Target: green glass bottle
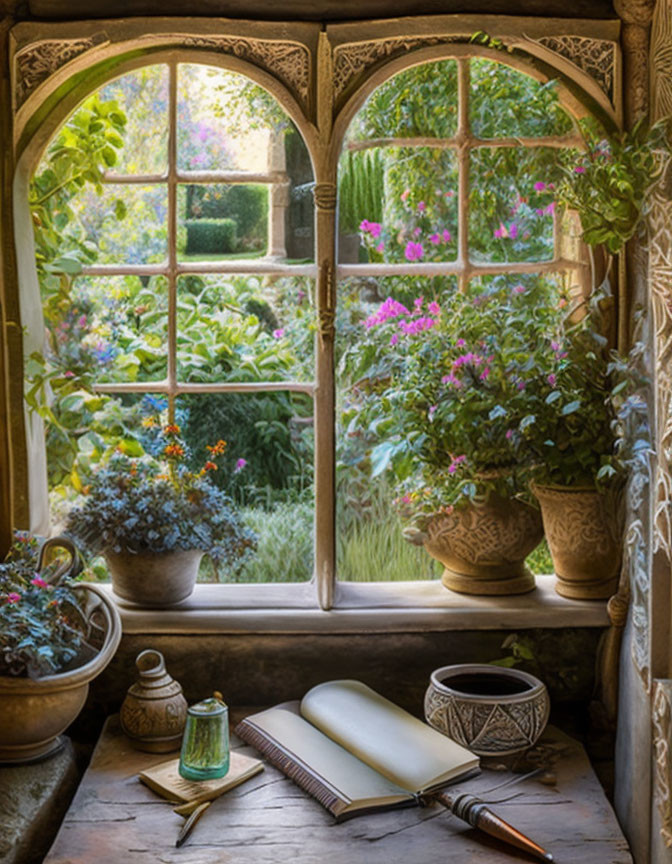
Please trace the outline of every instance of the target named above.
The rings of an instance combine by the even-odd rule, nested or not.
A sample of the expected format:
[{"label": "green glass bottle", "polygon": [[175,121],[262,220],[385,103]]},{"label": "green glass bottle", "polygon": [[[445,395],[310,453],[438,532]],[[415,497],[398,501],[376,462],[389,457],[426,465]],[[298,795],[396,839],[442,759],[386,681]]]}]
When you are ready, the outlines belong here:
[{"label": "green glass bottle", "polygon": [[179,766],[179,774],[187,780],[206,780],[220,778],[226,775],[229,769],[229,735],[228,708],[221,698],[221,694],[215,693],[214,697],[202,701],[188,708],[186,725],[183,738]]}]

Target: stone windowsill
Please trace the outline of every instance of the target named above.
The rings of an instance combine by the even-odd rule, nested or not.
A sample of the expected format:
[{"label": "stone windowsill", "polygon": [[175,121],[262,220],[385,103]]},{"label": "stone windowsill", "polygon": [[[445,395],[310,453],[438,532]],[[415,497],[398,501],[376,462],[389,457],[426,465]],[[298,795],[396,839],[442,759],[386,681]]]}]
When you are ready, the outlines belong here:
[{"label": "stone windowsill", "polygon": [[461,595],[447,590],[438,582],[370,583],[341,583],[337,585],[333,609],[325,611],[318,607],[314,584],[224,585],[198,584],[191,596],[177,607],[165,610],[141,608],[116,598],[125,634],[173,633],[186,634],[211,633],[321,633],[403,632],[589,627],[604,627],[609,625],[605,601],[574,601],[560,597],[554,590],[555,576],[537,576],[537,588],[530,593],[516,596],[492,597]]}]

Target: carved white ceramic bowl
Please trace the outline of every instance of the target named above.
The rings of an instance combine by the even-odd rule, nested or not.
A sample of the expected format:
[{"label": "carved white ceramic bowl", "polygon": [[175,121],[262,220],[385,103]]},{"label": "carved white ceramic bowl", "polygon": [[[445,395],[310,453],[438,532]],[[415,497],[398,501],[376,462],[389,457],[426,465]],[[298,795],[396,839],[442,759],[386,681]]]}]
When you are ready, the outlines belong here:
[{"label": "carved white ceramic bowl", "polygon": [[430,684],[426,692],[424,709],[427,722],[433,727],[480,756],[510,755],[522,752],[534,745],[546,726],[550,710],[550,702],[546,686],[536,677],[520,670],[483,664],[458,664],[437,669],[430,675]]}]

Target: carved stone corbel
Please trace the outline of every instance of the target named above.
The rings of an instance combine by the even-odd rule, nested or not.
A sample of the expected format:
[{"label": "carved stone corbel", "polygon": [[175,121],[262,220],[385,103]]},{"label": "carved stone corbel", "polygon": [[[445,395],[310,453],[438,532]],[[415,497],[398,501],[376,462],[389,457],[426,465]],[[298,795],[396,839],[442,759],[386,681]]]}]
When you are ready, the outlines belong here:
[{"label": "carved stone corbel", "polygon": [[655,0],[614,0],[614,7],[623,23],[622,42],[624,61],[624,94],[626,122],[629,128],[639,119],[648,113],[649,103],[648,53],[649,43],[649,29],[655,6]]},{"label": "carved stone corbel", "polygon": [[318,210],[334,212],[336,208],[337,194],[337,188],[335,184],[326,182],[327,183],[318,183],[314,186],[313,193],[316,206]]},{"label": "carved stone corbel", "polygon": [[672,847],[672,762],[670,756],[670,751],[672,731],[672,713],[671,709],[672,693],[672,680],[659,680],[654,684],[652,710],[654,775],[654,801],[657,807],[661,821],[660,833],[667,847]]}]

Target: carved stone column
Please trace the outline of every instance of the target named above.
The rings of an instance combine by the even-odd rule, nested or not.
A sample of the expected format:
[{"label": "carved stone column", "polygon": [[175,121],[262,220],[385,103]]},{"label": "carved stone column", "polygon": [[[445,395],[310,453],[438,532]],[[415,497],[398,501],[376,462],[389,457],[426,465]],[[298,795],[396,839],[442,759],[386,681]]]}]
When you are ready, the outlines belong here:
[{"label": "carved stone column", "polygon": [[622,44],[624,59],[624,83],[625,113],[626,125],[630,128],[639,119],[648,112],[649,104],[648,56],[649,36],[649,29],[655,5],[655,0],[614,0],[614,6],[623,23]]},{"label": "carved stone column", "polygon": [[[268,222],[268,255],[273,258],[282,259],[287,258],[285,230],[286,213],[289,202],[289,184],[285,182],[274,184],[270,187]],[[273,133],[269,143],[268,158],[268,172],[285,172],[286,166],[284,136]]]}]

